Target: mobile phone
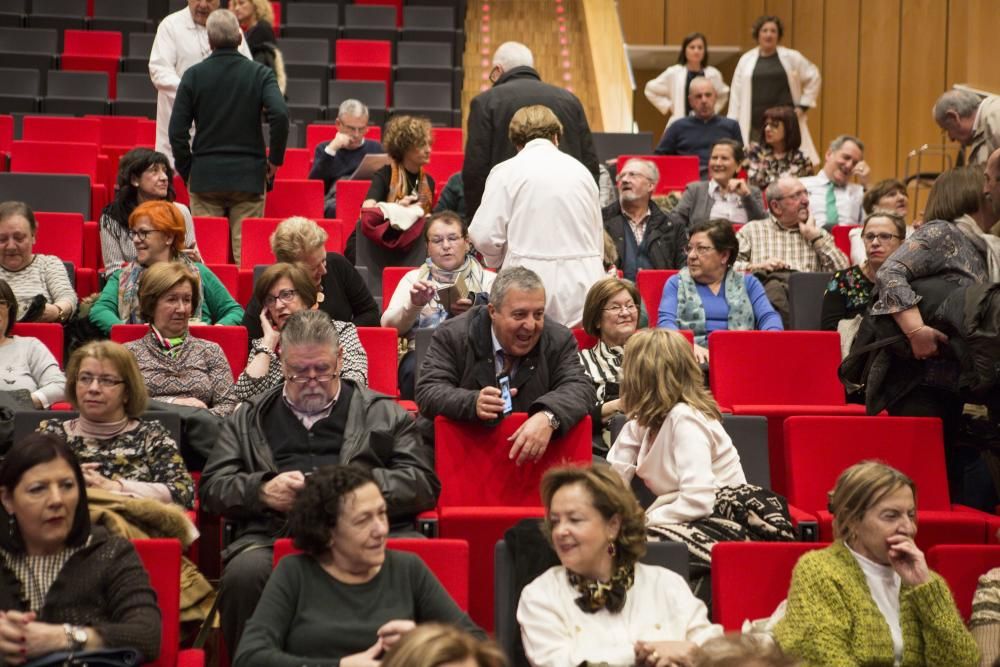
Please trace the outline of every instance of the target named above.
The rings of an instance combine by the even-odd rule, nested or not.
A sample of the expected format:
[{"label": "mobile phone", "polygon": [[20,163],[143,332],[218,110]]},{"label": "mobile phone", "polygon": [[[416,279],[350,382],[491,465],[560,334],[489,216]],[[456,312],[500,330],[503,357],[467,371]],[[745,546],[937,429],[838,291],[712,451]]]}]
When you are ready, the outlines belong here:
[{"label": "mobile phone", "polygon": [[502,414],[503,417],[509,416],[513,411],[512,399],[510,391],[510,380],[509,375],[505,374],[498,377],[498,384],[504,404],[504,408]]}]

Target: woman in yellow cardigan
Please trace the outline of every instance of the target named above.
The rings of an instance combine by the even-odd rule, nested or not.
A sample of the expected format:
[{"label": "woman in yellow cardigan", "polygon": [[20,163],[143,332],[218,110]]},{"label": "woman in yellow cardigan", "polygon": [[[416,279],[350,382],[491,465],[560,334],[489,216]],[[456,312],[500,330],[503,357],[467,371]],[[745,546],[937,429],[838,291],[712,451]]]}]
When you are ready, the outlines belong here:
[{"label": "woman in yellow cardigan", "polygon": [[794,569],[785,617],[775,627],[775,638],[784,650],[813,666],[896,665],[948,665],[952,667],[976,667],[979,659],[977,646],[961,620],[946,583],[928,568],[923,554],[912,541],[916,532],[915,485],[905,474],[878,462],[868,461],[854,465],[842,473],[829,497],[836,540],[830,547],[804,555]]}]

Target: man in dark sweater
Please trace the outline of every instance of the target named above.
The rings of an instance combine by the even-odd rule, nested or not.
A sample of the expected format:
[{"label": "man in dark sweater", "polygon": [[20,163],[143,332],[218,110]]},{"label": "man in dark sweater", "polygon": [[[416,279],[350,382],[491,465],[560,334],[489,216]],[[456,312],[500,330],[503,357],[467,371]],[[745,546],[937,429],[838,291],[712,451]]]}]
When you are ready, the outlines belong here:
[{"label": "man in dark sweater", "polygon": [[704,77],[696,77],[690,82],[688,99],[694,113],[671,124],[654,153],[658,155],[695,155],[699,157],[700,167],[700,177],[703,181],[707,176],[711,146],[719,139],[730,138],[742,144],[742,134],[738,123],[734,120],[716,114],[715,107],[717,94],[711,81]]},{"label": "man in dark sweater", "polygon": [[[202,62],[189,68],[181,78],[169,126],[169,136],[177,171],[188,185],[193,215],[229,217],[232,249],[237,265],[240,260],[241,223],[247,217],[263,216],[266,183],[272,180],[283,161],[289,126],[287,108],[272,69],[247,59],[237,51],[243,37],[237,19],[230,10],[218,9],[210,15],[206,24],[212,54]],[[266,152],[261,126],[262,110],[266,111],[266,117],[270,132],[270,154]],[[192,144],[189,133],[193,122],[198,130]]]},{"label": "man in dark sweater", "polygon": [[433,508],[440,490],[433,463],[433,451],[420,440],[411,417],[388,396],[378,394],[339,377],[342,357],[338,334],[329,316],[321,311],[305,311],[291,315],[281,331],[281,360],[286,382],[239,407],[224,424],[220,438],[207,461],[199,490],[205,510],[222,515],[234,524],[235,540],[222,552],[225,564],[220,587],[220,608],[223,632],[230,652],[234,653],[245,623],[253,611],[270,574],[274,539],[286,536],[286,515],[304,484],[305,476],[325,465],[341,463],[369,468],[386,502],[392,532],[414,536],[414,519],[419,512]]},{"label": "man in dark sweater", "polygon": [[323,180],[325,195],[324,216],[331,219],[336,217],[335,194],[336,182],[353,174],[361,163],[365,155],[384,153],[384,149],[380,142],[364,138],[368,129],[369,111],[365,105],[356,99],[347,99],[340,104],[336,123],[337,133],[330,141],[316,144],[313,163],[308,179]]}]

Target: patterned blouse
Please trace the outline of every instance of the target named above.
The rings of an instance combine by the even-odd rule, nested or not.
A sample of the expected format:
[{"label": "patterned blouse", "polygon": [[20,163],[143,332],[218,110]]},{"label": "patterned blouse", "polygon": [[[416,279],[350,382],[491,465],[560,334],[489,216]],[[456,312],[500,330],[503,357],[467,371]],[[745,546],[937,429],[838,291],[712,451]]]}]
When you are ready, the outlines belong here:
[{"label": "patterned blouse", "polygon": [[[343,350],[343,364],[341,370],[341,377],[352,381],[359,386],[367,388],[367,371],[368,367],[367,354],[359,339],[356,326],[352,323],[335,320],[332,321],[338,332],[341,346]],[[248,400],[253,397],[283,383],[284,379],[280,358],[272,353],[268,369],[264,376],[257,378],[249,376],[245,369],[239,376],[233,390],[236,399],[240,401]],[[263,346],[263,338],[253,340],[247,363],[248,366],[258,353],[267,349]]]},{"label": "patterned blouse", "polygon": [[801,177],[813,175],[813,166],[807,157],[798,149],[786,153],[784,157],[780,158],[775,157],[773,150],[769,145],[752,142],[748,148],[746,166],[749,183],[763,191],[773,181],[779,176],[787,173],[794,176]]},{"label": "patterned blouse", "polygon": [[870,302],[875,285],[867,278],[858,264],[847,269],[837,271],[827,286],[823,301],[822,316],[822,330],[836,330],[838,322],[845,319],[851,319],[860,314],[864,314]]},{"label": "patterned blouse", "polygon": [[178,445],[162,424],[154,419],[140,419],[136,428],[106,440],[68,435],[65,424],[67,420],[50,419],[41,421],[37,431],[62,437],[81,463],[100,463],[98,472],[106,478],[165,484],[169,490],[174,502],[188,509],[193,508],[194,494],[194,484],[180,454]]}]

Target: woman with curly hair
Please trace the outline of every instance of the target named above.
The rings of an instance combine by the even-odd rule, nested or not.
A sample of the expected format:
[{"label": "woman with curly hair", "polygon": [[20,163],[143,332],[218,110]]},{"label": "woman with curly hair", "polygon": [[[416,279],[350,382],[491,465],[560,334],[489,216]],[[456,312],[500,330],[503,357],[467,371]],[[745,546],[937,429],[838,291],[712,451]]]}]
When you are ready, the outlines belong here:
[{"label": "woman with curly hair", "polygon": [[420,558],[412,553],[385,550],[389,530],[386,503],[370,472],[360,467],[338,465],[325,467],[308,477],[289,515],[288,526],[296,547],[306,553],[283,558],[269,578],[253,616],[247,623],[235,655],[234,667],[291,667],[303,664],[339,664],[343,667],[377,664],[416,623],[437,622],[452,624],[485,640],[484,634],[456,604]]},{"label": "woman with curly hair", "polygon": [[523,589],[517,611],[525,653],[531,665],[558,667],[583,664],[636,665],[654,667],[688,664],[697,645],[722,634],[722,628],[709,622],[705,605],[693,596],[684,578],[667,569],[637,562],[646,552],[645,516],[632,492],[609,467],[568,467],[551,468],[542,478],[541,493],[545,511],[544,531],[562,564],[550,568]]}]

